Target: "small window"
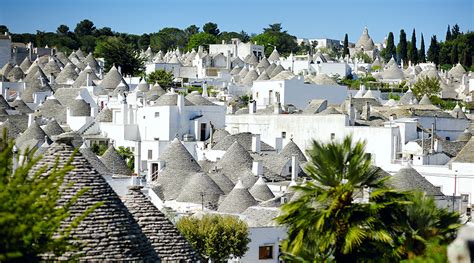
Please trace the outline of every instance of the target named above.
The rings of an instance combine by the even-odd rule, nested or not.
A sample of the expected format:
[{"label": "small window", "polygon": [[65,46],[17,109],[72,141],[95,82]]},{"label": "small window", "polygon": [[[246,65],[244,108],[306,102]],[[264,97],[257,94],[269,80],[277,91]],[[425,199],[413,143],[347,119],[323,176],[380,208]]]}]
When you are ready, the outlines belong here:
[{"label": "small window", "polygon": [[143,119],[146,119],[146,116],[143,116]]},{"label": "small window", "polygon": [[259,96],[259,93],[257,91],[256,93],[256,98],[260,97]]},{"label": "small window", "polygon": [[260,246],[259,249],[259,258],[260,260],[265,259],[273,259],[273,246],[269,245],[271,246]]},{"label": "small window", "polygon": [[442,191],[442,186],[435,186],[435,187],[437,190]]},{"label": "small window", "polygon": [[286,132],[282,132],[281,135],[282,138],[285,139],[286,139]]},{"label": "small window", "polygon": [[153,151],[152,150],[148,150],[148,159],[151,160],[153,155]]},{"label": "small window", "polygon": [[154,114],[155,118],[157,118],[161,115],[160,114],[159,112],[155,112]]},{"label": "small window", "polygon": [[446,140],[449,141],[450,141],[450,137],[446,137]]},{"label": "small window", "polygon": [[461,194],[461,201],[463,202],[467,202],[465,203],[469,202],[469,194]]},{"label": "small window", "polygon": [[331,133],[330,138],[331,136],[331,140],[334,140],[335,138],[335,133]]}]

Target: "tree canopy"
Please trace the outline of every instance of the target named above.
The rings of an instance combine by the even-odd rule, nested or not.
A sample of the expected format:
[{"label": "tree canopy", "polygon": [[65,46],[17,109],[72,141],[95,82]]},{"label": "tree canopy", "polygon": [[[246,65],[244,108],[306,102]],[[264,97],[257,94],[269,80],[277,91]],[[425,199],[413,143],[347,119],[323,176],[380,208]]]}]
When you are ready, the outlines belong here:
[{"label": "tree canopy", "polygon": [[147,75],[146,78],[147,83],[151,84],[155,84],[155,83],[159,84],[162,88],[166,88],[171,86],[174,78],[173,73],[162,69],[159,69]]},{"label": "tree canopy", "polygon": [[218,28],[218,25],[215,23],[209,22],[203,25],[203,30],[204,32],[212,35],[217,36],[219,35],[220,31]]},{"label": "tree canopy", "polygon": [[296,41],[296,37],[289,34],[286,30],[284,32],[281,23],[270,24],[268,28],[263,29],[264,32],[251,38],[252,41],[257,42],[257,44],[264,46],[265,54],[268,58],[272,51],[275,46],[279,52],[284,55],[288,55],[292,52],[296,53],[298,50],[298,45]]},{"label": "tree canopy", "polygon": [[422,99],[420,98],[425,94],[429,96],[437,95],[441,90],[440,86],[440,82],[435,78],[430,78],[426,76],[418,79],[416,83],[413,86],[412,91],[418,99]]},{"label": "tree canopy", "polygon": [[[71,199],[71,201],[61,206],[57,206],[60,196],[60,190],[66,173],[73,169],[70,162],[65,167],[54,166],[48,172],[48,176],[42,176],[46,171],[47,167],[43,167],[32,174],[30,169],[35,166],[42,156],[35,156],[33,151],[27,150],[21,153],[14,153],[14,141],[7,141],[6,130],[2,130],[4,139],[0,139],[0,201],[0,257],[0,261],[34,262],[39,261],[39,254],[50,252],[62,253],[76,249],[68,241],[70,231],[81,222],[81,217],[76,218],[66,229],[60,229],[61,222],[69,216],[69,207],[88,189],[86,188]],[[27,157],[20,161],[19,156],[21,154]],[[84,216],[94,210],[88,210]]]},{"label": "tree canopy", "polygon": [[210,259],[214,262],[220,262],[228,259],[232,255],[236,257],[242,257],[247,251],[250,240],[248,237],[248,229],[246,223],[237,218],[232,216],[210,215],[205,215],[200,219],[193,217],[183,217],[177,222],[176,226],[182,234],[192,245],[203,258]]},{"label": "tree canopy", "polygon": [[105,60],[105,70],[108,71],[114,64],[121,67],[122,74],[126,75],[129,74],[133,75],[137,75],[143,71],[143,60],[139,56],[137,52],[128,44],[124,43],[123,39],[119,37],[108,37],[108,38],[99,42],[95,48],[94,54],[98,57],[103,57]]},{"label": "tree canopy", "polygon": [[203,32],[192,35],[187,45],[187,50],[196,49],[200,46],[204,46],[205,47],[209,45],[210,44],[214,44],[217,42],[217,38],[215,35],[204,32]]}]

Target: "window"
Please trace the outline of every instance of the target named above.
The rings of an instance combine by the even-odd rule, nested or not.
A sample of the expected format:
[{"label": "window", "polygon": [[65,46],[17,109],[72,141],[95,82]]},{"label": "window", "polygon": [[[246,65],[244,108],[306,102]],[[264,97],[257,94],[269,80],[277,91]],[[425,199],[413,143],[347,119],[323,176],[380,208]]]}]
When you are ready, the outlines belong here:
[{"label": "window", "polygon": [[461,194],[461,201],[463,202],[467,202],[465,203],[469,202],[469,194]]},{"label": "window", "polygon": [[436,186],[434,187],[440,191],[442,191],[442,186]]},{"label": "window", "polygon": [[446,140],[449,141],[450,141],[450,137],[446,137]]},{"label": "window", "polygon": [[257,93],[256,91],[256,97],[258,100],[259,95],[258,91]]},{"label": "window", "polygon": [[286,137],[286,132],[282,132],[281,135],[281,136],[284,140]]},{"label": "window", "polygon": [[259,258],[260,260],[265,259],[273,259],[273,246],[271,245],[267,246],[260,246],[259,249]]},{"label": "window", "polygon": [[155,112],[154,114],[155,118],[157,118],[161,115],[160,114],[159,112]]},{"label": "window", "polygon": [[331,140],[334,140],[335,138],[335,133],[331,133],[330,138],[331,136]]},{"label": "window", "polygon": [[152,150],[148,150],[148,159],[151,160],[153,155],[153,151]]}]

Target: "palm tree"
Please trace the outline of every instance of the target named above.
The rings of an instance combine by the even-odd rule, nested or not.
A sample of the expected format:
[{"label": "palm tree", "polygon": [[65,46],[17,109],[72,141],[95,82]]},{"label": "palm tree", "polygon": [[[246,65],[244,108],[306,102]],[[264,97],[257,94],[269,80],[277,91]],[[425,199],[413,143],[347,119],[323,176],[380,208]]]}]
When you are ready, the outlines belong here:
[{"label": "palm tree", "polygon": [[[305,168],[306,174],[312,179],[303,185],[294,187],[300,196],[297,200],[288,203],[282,206],[282,215],[277,218],[278,223],[288,226],[288,238],[282,242],[282,250],[294,261],[315,261],[319,262],[334,259],[338,262],[352,262],[364,255],[378,253],[379,263],[382,256],[386,259],[397,256],[397,252],[392,252],[393,241],[392,235],[378,216],[383,211],[390,210],[402,204],[404,194],[385,188],[384,183],[385,179],[379,175],[378,168],[372,166],[371,155],[365,152],[365,142],[353,142],[352,137],[348,135],[341,143],[335,142],[324,144],[313,140],[312,147],[306,152],[310,160]],[[370,199],[363,202],[355,202],[356,195],[367,193],[369,189],[373,191]]]}]

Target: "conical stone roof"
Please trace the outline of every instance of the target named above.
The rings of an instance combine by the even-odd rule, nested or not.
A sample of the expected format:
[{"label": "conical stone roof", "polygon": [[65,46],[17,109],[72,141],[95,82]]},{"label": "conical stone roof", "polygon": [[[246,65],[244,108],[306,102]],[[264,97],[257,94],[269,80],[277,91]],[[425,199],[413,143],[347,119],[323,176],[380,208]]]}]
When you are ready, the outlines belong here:
[{"label": "conical stone roof", "polygon": [[21,146],[25,141],[33,139],[40,140],[44,140],[44,139],[47,135],[35,121],[33,121],[31,125],[20,135],[16,141],[16,145]]},{"label": "conical stone roof", "polygon": [[277,50],[276,49],[275,47],[274,49],[268,58],[268,61],[273,62],[278,61],[280,60],[280,56]]},{"label": "conical stone roof", "polygon": [[291,159],[293,155],[296,155],[297,156],[297,160],[301,163],[307,162],[307,160],[305,156],[301,150],[291,138],[290,140],[285,146],[279,154],[281,156]]},{"label": "conical stone roof", "polygon": [[32,63],[31,62],[28,57],[25,57],[25,58],[20,65],[20,67],[22,70],[22,71],[26,73],[27,71],[30,67]]},{"label": "conical stone roof", "polygon": [[89,104],[81,97],[79,96],[72,102],[70,106],[71,112],[71,116],[91,116],[91,108]]},{"label": "conical stone roof", "polygon": [[217,164],[218,167],[222,169],[227,176],[235,183],[239,178],[236,177],[236,172],[245,168],[251,169],[252,167],[253,159],[247,150],[240,145],[236,140],[227,150]]},{"label": "conical stone roof", "polygon": [[431,101],[427,95],[425,93],[422,98],[419,102],[419,105],[433,105]]},{"label": "conical stone roof", "polygon": [[144,80],[146,79],[142,79],[138,85],[137,88],[138,91],[143,92],[148,92],[150,89],[149,84]]},{"label": "conical stone roof", "polygon": [[198,262],[198,256],[195,252],[190,244],[181,234],[178,230],[166,217],[162,212],[153,205],[150,201],[141,191],[141,187],[137,186],[131,186],[128,193],[124,198],[124,203],[139,225],[144,233],[150,241],[156,253],[163,262]]},{"label": "conical stone roof", "polygon": [[53,119],[48,122],[48,123],[43,129],[44,132],[51,138],[54,136],[64,133],[64,131],[55,119]]},{"label": "conical stone roof", "polygon": [[17,65],[12,69],[10,70],[6,77],[10,82],[17,82],[25,77],[25,75],[22,69]]},{"label": "conical stone roof", "polygon": [[198,204],[202,204],[207,208],[215,210],[217,207],[220,196],[225,194],[216,183],[205,173],[200,172],[192,175],[191,176],[179,195],[175,201],[193,203]]},{"label": "conical stone roof", "polygon": [[420,174],[411,166],[407,166],[402,168],[394,175],[389,179],[388,183],[393,187],[400,190],[405,191],[411,191],[415,190],[422,191],[431,196],[444,196],[444,194]]},{"label": "conical stone roof", "polygon": [[284,67],[280,65],[278,65],[270,72],[272,73],[268,74],[270,78],[271,79],[279,74],[286,69],[282,68]]},{"label": "conical stone roof", "polygon": [[94,82],[99,80],[99,79],[95,73],[91,70],[90,70],[84,69],[86,70],[81,71],[78,76],[75,80],[72,86],[74,88],[79,88],[87,85],[87,75],[89,74],[90,81],[94,84]]},{"label": "conical stone roof", "polygon": [[96,118],[96,121],[101,122],[112,122],[113,120],[113,115],[112,110],[107,107],[105,107],[99,112]]},{"label": "conical stone roof", "polygon": [[235,185],[234,184],[226,175],[218,172],[212,172],[207,175],[219,186],[219,188],[225,193],[223,194],[227,194],[231,192]]},{"label": "conical stone roof", "polygon": [[250,193],[243,185],[239,180],[233,189],[225,198],[219,206],[218,212],[227,213],[234,213],[239,214],[245,211],[248,207],[253,206],[259,204]]},{"label": "conical stone roof", "polygon": [[58,74],[56,80],[55,78],[56,83],[61,84],[65,84],[69,81],[74,81],[78,78],[78,74],[76,71],[76,67],[71,63],[67,63],[66,65],[60,73]]},{"label": "conical stone roof", "polygon": [[2,134],[3,136],[3,130],[6,129],[7,131],[7,139],[13,139],[17,138],[20,132],[21,132],[19,128],[12,122],[8,119],[0,125],[0,131]]},{"label": "conical stone roof", "polygon": [[113,145],[111,145],[107,150],[101,157],[100,159],[111,173],[114,175],[128,176],[132,174],[132,172],[128,167],[124,159],[118,154]]},{"label": "conical stone roof", "polygon": [[61,69],[54,59],[51,58],[45,66],[43,68],[43,72],[47,75],[45,76],[50,76],[51,74],[55,76],[57,76],[61,71]]},{"label": "conical stone roof", "polygon": [[259,77],[258,74],[254,68],[247,73],[245,77],[242,81],[243,84],[250,86],[252,85],[254,80],[255,80]]},{"label": "conical stone roof", "polygon": [[251,187],[249,191],[256,200],[265,201],[269,200],[275,197],[274,195],[263,179],[264,178],[260,177],[255,184]]},{"label": "conical stone roof", "polygon": [[270,79],[267,73],[265,72],[267,71],[263,71],[256,80],[259,81],[269,80]]},{"label": "conical stone roof", "polygon": [[104,164],[94,152],[88,147],[87,148],[84,144],[78,149],[81,153],[87,160],[90,164],[100,175],[105,176],[112,175],[111,173]]},{"label": "conical stone roof", "polygon": [[16,99],[12,102],[11,106],[21,113],[22,114],[34,113],[32,112],[34,111],[30,109],[22,99]]},{"label": "conical stone roof", "polygon": [[100,69],[100,67],[97,61],[92,54],[93,53],[89,53],[85,59],[84,61],[89,67],[95,71],[95,73],[99,73]]},{"label": "conical stone roof", "polygon": [[109,92],[114,91],[117,87],[123,80],[122,76],[114,65],[104,77],[100,84],[101,87],[109,91]]},{"label": "conical stone roof", "polygon": [[[70,252],[57,256],[51,253],[43,256],[43,260],[63,260],[98,261],[159,261],[158,257],[150,243],[133,217],[107,182],[88,162],[80,152],[74,153],[74,147],[69,143],[69,139],[66,135],[62,135],[51,145],[42,158],[31,171],[33,173],[45,166],[52,168],[58,160],[60,167],[64,166],[72,157],[71,165],[75,168],[65,175],[63,184],[70,186],[61,188],[61,195],[58,204],[64,205],[81,190],[87,186],[88,190],[73,203],[69,210],[70,214],[61,224],[62,229],[68,227],[74,219],[82,215],[88,209],[102,201],[101,205],[83,219],[79,225],[71,231],[71,241],[81,246],[78,251]],[[47,176],[48,171],[43,175]]]}]

